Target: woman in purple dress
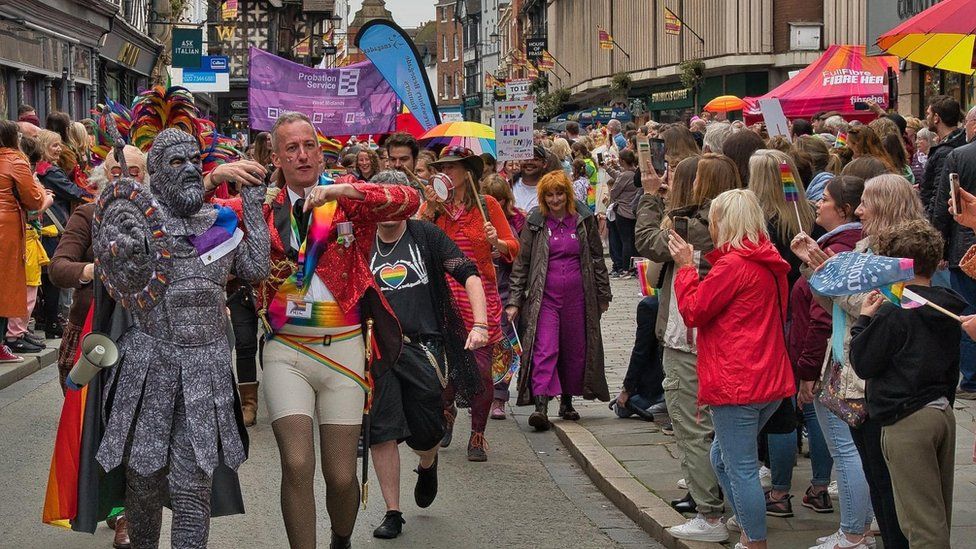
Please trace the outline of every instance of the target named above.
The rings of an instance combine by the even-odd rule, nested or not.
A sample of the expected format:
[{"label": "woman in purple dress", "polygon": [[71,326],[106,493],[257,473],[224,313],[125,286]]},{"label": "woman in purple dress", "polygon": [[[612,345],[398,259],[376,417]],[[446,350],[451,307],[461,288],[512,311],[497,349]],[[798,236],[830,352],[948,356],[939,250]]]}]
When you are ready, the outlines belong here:
[{"label": "woman in purple dress", "polygon": [[539,206],[530,212],[520,236],[520,252],[512,271],[506,313],[510,321],[520,314],[524,325],[522,367],[519,377],[519,405],[535,404],[536,409],[529,419],[529,424],[540,432],[549,429],[548,402],[551,397],[561,396],[559,416],[568,420],[579,420],[579,415],[572,405],[572,396],[610,401],[605,374],[600,317],[608,308],[611,297],[609,279],[595,217],[584,203],[575,200],[571,181],[561,170],[544,175],[537,187]]}]

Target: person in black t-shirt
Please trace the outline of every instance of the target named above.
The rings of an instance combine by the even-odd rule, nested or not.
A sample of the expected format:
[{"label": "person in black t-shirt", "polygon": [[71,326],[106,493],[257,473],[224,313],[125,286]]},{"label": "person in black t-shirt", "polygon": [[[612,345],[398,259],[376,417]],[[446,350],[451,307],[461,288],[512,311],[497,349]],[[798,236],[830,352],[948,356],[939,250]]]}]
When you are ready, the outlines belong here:
[{"label": "person in black t-shirt", "polygon": [[[398,442],[404,442],[419,455],[418,478],[414,494],[417,505],[422,508],[432,505],[437,493],[437,453],[445,430],[442,393],[449,381],[459,390],[461,401],[470,400],[481,387],[477,365],[470,351],[485,346],[488,341],[486,302],[483,285],[476,266],[440,228],[426,221],[411,220],[379,223],[369,268],[400,322],[404,339],[403,349],[394,367],[374,379],[374,396],[371,410],[370,449],[387,510],[383,523],[374,532],[374,538],[392,539],[400,534],[404,522],[399,504],[400,468]],[[467,334],[444,276],[451,276],[465,287],[475,320],[474,328]],[[382,172],[372,179],[372,183],[408,184],[406,174],[393,170]]]}]

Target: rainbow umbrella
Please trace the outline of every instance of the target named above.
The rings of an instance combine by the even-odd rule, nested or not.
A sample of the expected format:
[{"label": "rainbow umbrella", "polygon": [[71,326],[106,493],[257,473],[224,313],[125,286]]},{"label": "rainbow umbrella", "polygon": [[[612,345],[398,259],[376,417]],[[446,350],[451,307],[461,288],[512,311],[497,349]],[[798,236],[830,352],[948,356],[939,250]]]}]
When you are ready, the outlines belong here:
[{"label": "rainbow umbrella", "polygon": [[723,95],[715,98],[710,101],[704,106],[704,110],[710,112],[729,112],[742,110],[746,107],[746,103],[738,97],[733,95]]},{"label": "rainbow umbrella", "polygon": [[885,52],[919,64],[939,69],[970,75],[974,74],[974,46],[976,42],[976,13],[970,0],[944,0],[911,18],[879,37],[876,43]]},{"label": "rainbow umbrella", "polygon": [[438,125],[430,129],[420,137],[420,143],[431,149],[438,149],[448,146],[459,146],[469,148],[476,154],[488,153],[497,158],[494,128],[486,125],[473,122],[446,122]]}]

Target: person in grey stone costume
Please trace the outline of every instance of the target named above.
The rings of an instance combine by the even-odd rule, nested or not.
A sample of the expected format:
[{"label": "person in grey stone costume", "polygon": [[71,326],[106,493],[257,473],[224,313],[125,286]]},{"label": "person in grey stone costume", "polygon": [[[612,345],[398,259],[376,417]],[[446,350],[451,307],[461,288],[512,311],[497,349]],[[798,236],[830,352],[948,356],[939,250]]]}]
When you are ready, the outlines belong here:
[{"label": "person in grey stone costume", "polygon": [[[147,156],[151,196],[112,198],[132,192],[123,180],[105,190],[96,209],[93,242],[97,272],[111,295],[133,315],[133,325],[117,341],[122,359],[110,381],[105,405],[106,429],[96,457],[105,471],[125,466],[127,515],[132,548],[157,547],[167,489],[172,512],[172,547],[206,547],[209,532],[212,477],[216,468],[222,464],[235,471],[246,458],[246,443],[235,412],[235,388],[227,332],[228,318],[225,309],[225,284],[230,274],[249,282],[257,282],[269,275],[269,233],[261,212],[266,186],[242,186],[244,239],[231,237],[228,245],[201,254],[199,242],[217,226],[219,208],[205,203],[200,150],[196,138],[176,128],[159,132]],[[153,244],[163,241],[162,251]]]}]

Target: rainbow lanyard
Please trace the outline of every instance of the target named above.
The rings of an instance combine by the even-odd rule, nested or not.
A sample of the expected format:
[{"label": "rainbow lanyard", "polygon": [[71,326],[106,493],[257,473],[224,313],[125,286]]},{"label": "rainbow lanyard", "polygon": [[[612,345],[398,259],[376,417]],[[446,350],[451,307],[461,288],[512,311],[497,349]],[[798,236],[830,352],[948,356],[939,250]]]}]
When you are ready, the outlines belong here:
[{"label": "rainbow lanyard", "polygon": [[[295,274],[295,286],[301,290],[305,280],[309,280],[317,264],[318,258],[324,250],[328,236],[331,232],[334,224],[334,219],[338,203],[337,201],[330,201],[323,205],[313,209],[307,230],[305,240],[301,241],[298,254],[298,268]],[[293,242],[299,242],[299,234],[297,221],[292,210],[290,214],[290,223],[292,232]]]}]

